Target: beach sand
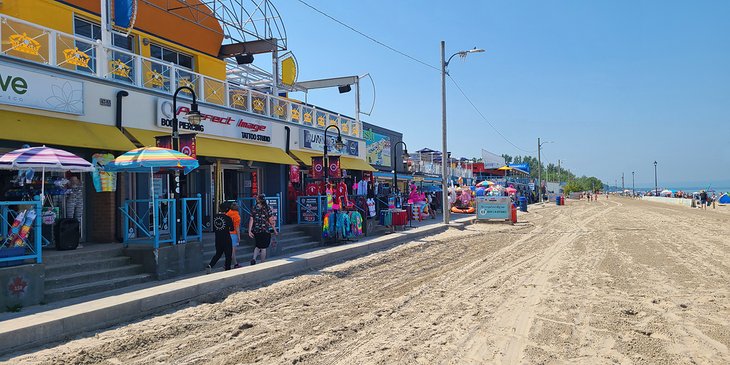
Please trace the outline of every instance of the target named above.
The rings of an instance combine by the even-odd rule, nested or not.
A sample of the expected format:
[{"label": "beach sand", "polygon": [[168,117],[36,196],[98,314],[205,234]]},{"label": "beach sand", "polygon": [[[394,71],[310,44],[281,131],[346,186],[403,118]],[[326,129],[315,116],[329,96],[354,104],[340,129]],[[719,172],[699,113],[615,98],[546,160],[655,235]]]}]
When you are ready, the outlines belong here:
[{"label": "beach sand", "polygon": [[493,364],[730,364],[730,235],[727,210],[705,211],[657,203],[613,197],[596,202],[568,201],[566,206],[545,205],[520,216],[518,225],[475,224],[462,231],[456,229],[361,258],[249,290],[232,290],[162,314],[7,359],[10,363],[37,364]]}]

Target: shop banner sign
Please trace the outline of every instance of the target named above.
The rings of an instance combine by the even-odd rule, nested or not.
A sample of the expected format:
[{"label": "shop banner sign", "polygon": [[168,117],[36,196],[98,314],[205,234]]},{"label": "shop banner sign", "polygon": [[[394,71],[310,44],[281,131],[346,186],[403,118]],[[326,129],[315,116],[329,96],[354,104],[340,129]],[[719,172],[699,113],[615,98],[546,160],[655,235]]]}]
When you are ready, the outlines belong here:
[{"label": "shop banner sign", "polygon": [[[196,134],[191,133],[189,134],[181,134],[179,137],[179,151],[193,158],[197,158]],[[156,147],[172,149],[172,137],[168,135],[163,136],[156,136]]]},{"label": "shop banner sign", "polygon": [[300,197],[298,206],[299,220],[301,222],[313,223],[318,221],[318,217],[319,213],[318,208],[318,196],[306,196],[304,197]]},{"label": "shop banner sign", "polygon": [[340,157],[338,156],[328,156],[329,173],[329,177],[334,178],[340,178],[342,177],[340,165]]},{"label": "shop banner sign", "polygon": [[[308,149],[320,152],[324,151],[324,132],[316,132],[306,129],[302,129],[301,136],[301,146]],[[336,136],[328,134],[327,139],[328,152],[333,153],[340,153],[355,156],[359,156],[359,146],[358,141],[343,139],[345,145],[342,151],[335,150]]]},{"label": "shop banner sign", "polygon": [[323,176],[324,170],[324,166],[323,157],[312,157],[312,161],[311,178],[314,179],[321,179]]},{"label": "shop banner sign", "polygon": [[265,197],[264,199],[270,208],[271,208],[272,216],[276,217],[277,221],[277,222],[276,226],[278,227],[279,206],[279,197]]},{"label": "shop banner sign", "polygon": [[363,138],[365,139],[367,151],[366,155],[368,163],[371,164],[381,166],[392,166],[391,159],[392,158],[391,153],[392,147],[391,137],[382,134],[376,133],[371,130],[365,130],[363,133]]},{"label": "shop banner sign", "polygon": [[92,165],[96,168],[92,173],[93,184],[96,192],[112,192],[116,191],[116,186],[117,172],[106,172],[104,169],[107,164],[115,159],[114,154],[108,154],[96,153],[92,155]]},{"label": "shop banner sign", "polygon": [[[190,106],[185,102],[180,102],[177,108],[177,113],[178,123],[180,130],[231,138],[236,139],[242,139],[247,142],[266,143],[271,143],[272,129],[272,122],[267,120],[254,117],[247,115],[216,109],[201,105],[198,107],[202,117],[200,125],[194,125],[188,122],[185,116],[190,110]],[[166,128],[171,128],[173,115],[172,106],[172,101],[163,99],[158,99],[157,108],[157,125]]]},{"label": "shop banner sign", "polygon": [[299,183],[300,181],[300,167],[297,165],[290,165],[289,178],[290,182],[293,183]]},{"label": "shop banner sign", "polygon": [[38,72],[31,72],[24,69],[0,64],[0,103],[64,113],[79,115],[84,115],[84,101],[83,82],[49,75]]},{"label": "shop banner sign", "polygon": [[510,212],[511,199],[508,197],[499,196],[495,197],[479,197],[476,202],[477,214],[477,219],[482,219],[486,220],[491,219],[502,219],[506,220],[510,219]]}]

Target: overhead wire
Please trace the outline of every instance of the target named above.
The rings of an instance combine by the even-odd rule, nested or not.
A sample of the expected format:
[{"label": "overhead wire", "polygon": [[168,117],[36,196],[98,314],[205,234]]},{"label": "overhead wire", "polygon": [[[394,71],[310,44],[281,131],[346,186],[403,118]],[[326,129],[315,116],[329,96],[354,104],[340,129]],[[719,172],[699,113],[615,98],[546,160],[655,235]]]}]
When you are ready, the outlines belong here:
[{"label": "overhead wire", "polygon": [[388,45],[370,36],[339,20],[319,9],[310,4],[303,0],[298,0],[299,2],[324,16],[339,24],[364,37],[382,46],[411,60],[421,64],[437,71],[441,71],[439,68],[428,63],[418,59],[406,53]]},{"label": "overhead wire", "polygon": [[[335,22],[383,47],[384,47],[413,61],[428,67],[434,70],[441,72],[441,69],[428,63],[418,59],[406,53],[388,45],[362,32],[319,9],[303,0],[296,0],[304,5]],[[447,73],[448,77],[472,107],[491,128],[503,139],[518,150],[528,153],[536,153],[536,150],[527,150],[516,145],[505,136],[491,123],[471,100],[452,76]]]},{"label": "overhead wire", "polygon": [[511,145],[517,149],[524,152],[529,153],[535,153],[537,150],[527,150],[518,146],[512,142],[497,129],[484,115],[479,109],[472,101],[467,95],[454,78],[447,74],[449,78],[454,85],[457,89],[472,107],[489,126],[502,138]]}]

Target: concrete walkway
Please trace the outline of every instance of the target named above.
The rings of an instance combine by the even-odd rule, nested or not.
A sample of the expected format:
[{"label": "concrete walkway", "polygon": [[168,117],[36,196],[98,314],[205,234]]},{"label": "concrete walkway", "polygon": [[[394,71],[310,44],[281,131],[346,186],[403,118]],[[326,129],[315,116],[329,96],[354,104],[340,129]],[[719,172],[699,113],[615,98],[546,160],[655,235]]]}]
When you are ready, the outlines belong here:
[{"label": "concrete walkway", "polygon": [[[217,272],[209,275],[193,275],[163,282],[149,283],[100,294],[63,301],[48,305],[29,308],[20,313],[4,313],[0,318],[0,344],[0,355],[63,340],[75,335],[104,328],[152,314],[171,307],[185,303],[196,297],[232,287],[250,287],[275,279],[326,266],[338,262],[446,230],[448,226],[433,220],[420,223],[418,227],[353,243],[307,251],[286,256],[257,265],[234,270]],[[453,217],[451,225],[460,226],[472,221],[473,216]]]}]

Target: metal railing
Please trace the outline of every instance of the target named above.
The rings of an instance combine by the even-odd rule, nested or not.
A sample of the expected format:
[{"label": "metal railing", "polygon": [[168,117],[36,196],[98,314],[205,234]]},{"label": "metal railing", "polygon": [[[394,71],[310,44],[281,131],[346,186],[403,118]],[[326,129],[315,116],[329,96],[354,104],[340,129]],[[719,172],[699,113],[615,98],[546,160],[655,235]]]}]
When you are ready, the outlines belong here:
[{"label": "metal railing", "polygon": [[[32,201],[0,201],[0,267],[19,264],[23,264],[25,260],[32,259],[38,264],[42,263],[41,203],[38,196]],[[23,205],[28,208],[22,209]],[[31,214],[35,214],[34,218]]]},{"label": "metal railing", "polygon": [[173,223],[176,222],[176,199],[155,199],[151,200],[141,199],[136,200],[125,200],[120,208],[122,213],[123,241],[125,247],[131,244],[152,244],[155,249],[159,248],[161,244],[168,243],[177,244],[176,230]]},{"label": "metal railing", "polygon": [[203,232],[202,209],[202,203],[201,194],[197,194],[197,197],[193,198],[181,198],[182,206],[184,210],[182,214],[182,239],[187,242],[188,240],[195,239],[202,242]]},{"label": "metal railing", "polygon": [[[362,123],[347,117],[288,99],[261,92],[232,81],[216,79],[166,61],[145,57],[126,50],[113,47],[106,47],[99,42],[86,38],[65,33],[6,15],[0,13],[0,55],[21,59],[103,79],[109,80],[171,95],[179,86],[187,86],[194,89],[199,101],[269,117],[279,120],[323,129],[331,124],[336,124],[345,135],[362,138]],[[178,96],[191,98],[190,94],[183,91]]]},{"label": "metal railing", "polygon": [[[240,232],[248,232],[248,226],[249,218],[251,217],[253,209],[256,204],[256,198],[252,197],[247,198],[240,198],[235,201],[239,207],[239,213],[241,220]],[[278,232],[281,228],[282,219],[281,208],[281,198],[279,193],[274,196],[265,196],[264,198],[272,210],[272,214],[276,217],[276,226]],[[228,202],[233,202],[232,200]]]}]

